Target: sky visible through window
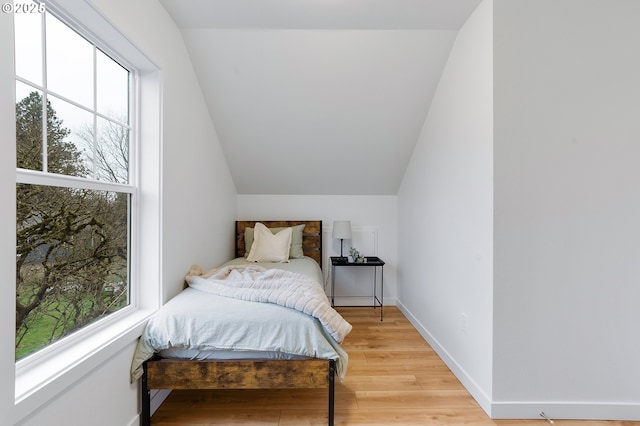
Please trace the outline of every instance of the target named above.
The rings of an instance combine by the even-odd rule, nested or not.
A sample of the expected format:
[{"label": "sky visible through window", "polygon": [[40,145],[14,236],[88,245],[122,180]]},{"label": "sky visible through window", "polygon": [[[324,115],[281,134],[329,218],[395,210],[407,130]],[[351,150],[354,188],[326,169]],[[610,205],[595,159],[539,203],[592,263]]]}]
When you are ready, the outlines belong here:
[{"label": "sky visible through window", "polygon": [[[16,84],[16,97],[17,103],[35,90],[42,96],[42,89],[47,88],[47,98],[57,115],[63,122],[63,126],[71,131],[67,139],[76,144],[81,151],[87,151],[87,139],[89,135],[97,134],[99,140],[104,132],[109,130],[123,134],[128,133],[129,93],[129,71],[123,67],[72,29],[50,13],[39,13],[36,2],[20,2],[34,7],[20,8],[33,13],[14,13],[15,25],[15,60],[16,74],[19,80]],[[46,37],[42,37],[43,16],[45,16]],[[97,114],[95,123],[93,111]]]}]

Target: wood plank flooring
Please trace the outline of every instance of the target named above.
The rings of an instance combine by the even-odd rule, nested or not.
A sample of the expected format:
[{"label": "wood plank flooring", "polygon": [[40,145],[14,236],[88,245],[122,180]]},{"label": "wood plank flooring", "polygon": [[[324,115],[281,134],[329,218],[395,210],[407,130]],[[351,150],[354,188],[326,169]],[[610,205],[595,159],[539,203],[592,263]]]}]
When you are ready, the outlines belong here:
[{"label": "wood plank flooring", "polygon": [[[461,426],[466,425],[489,426],[543,426],[549,424],[544,420],[490,420],[446,366],[396,307],[385,307],[385,320],[380,322],[379,311],[371,308],[336,308],[354,327],[342,346],[350,355],[347,376],[343,383],[336,379],[335,424],[361,426],[394,425]],[[261,425],[298,426],[327,425],[327,390],[299,390],[278,390],[174,391],[152,417],[152,426],[231,425]],[[567,421],[555,420],[555,426],[639,426],[640,422],[604,421]]]}]

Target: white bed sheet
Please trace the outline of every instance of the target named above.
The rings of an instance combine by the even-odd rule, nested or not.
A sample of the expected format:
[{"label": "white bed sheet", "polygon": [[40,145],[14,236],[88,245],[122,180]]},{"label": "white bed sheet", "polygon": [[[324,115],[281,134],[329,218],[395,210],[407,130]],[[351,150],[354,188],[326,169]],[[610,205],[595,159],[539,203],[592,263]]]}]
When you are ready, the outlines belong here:
[{"label": "white bed sheet", "polygon": [[263,359],[275,360],[284,359],[288,360],[295,359],[309,359],[309,356],[296,355],[279,352],[275,352],[259,351],[261,352],[249,351],[207,350],[189,349],[185,349],[173,347],[159,352],[159,355],[164,358],[176,358],[194,360],[227,360],[248,359],[265,360]]},{"label": "white bed sheet", "polygon": [[[298,311],[273,304],[242,301],[187,288],[162,307],[150,320],[138,344],[132,365],[132,378],[140,377],[142,363],[157,353],[166,356],[188,359],[289,359],[305,357],[336,360],[337,375],[343,380],[347,367],[348,355],[332,337],[327,334],[317,319]],[[278,264],[260,263],[262,267],[284,269],[312,276],[322,285],[322,272],[317,264],[311,257]],[[224,263],[234,265],[247,263],[243,257]]]}]

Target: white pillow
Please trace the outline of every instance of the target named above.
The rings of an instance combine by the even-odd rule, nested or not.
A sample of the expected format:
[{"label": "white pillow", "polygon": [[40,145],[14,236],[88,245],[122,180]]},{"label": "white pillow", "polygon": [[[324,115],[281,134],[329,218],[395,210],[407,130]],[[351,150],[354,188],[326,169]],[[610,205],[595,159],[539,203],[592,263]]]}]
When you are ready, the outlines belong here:
[{"label": "white pillow", "polygon": [[254,235],[254,239],[247,261],[258,262],[287,262],[289,257],[289,252],[292,235],[292,228],[287,228],[275,234],[274,234],[263,224],[259,222],[255,224]]}]

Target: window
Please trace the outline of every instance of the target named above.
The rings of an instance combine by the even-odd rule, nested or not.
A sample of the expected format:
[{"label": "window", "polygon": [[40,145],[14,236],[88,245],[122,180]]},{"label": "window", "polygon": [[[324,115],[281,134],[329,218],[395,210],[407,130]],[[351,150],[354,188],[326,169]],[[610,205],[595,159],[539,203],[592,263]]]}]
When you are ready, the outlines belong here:
[{"label": "window", "polygon": [[17,180],[16,185],[16,360],[20,360],[53,344],[81,329],[128,307],[132,301],[132,235],[137,195],[132,126],[133,72],[107,53],[105,49],[79,33],[40,4],[26,2],[25,9],[40,13],[15,13],[16,123]]}]

